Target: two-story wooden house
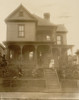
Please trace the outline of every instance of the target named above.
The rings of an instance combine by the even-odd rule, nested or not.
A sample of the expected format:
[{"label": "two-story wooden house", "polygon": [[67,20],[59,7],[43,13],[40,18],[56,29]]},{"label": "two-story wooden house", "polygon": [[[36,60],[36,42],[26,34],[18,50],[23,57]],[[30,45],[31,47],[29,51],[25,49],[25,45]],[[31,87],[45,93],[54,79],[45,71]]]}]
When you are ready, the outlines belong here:
[{"label": "two-story wooden house", "polygon": [[67,31],[64,25],[56,25],[50,22],[50,15],[49,13],[45,13],[44,16],[44,18],[40,18],[39,16],[32,14],[24,7],[21,4],[19,7],[6,18],[5,21],[7,25],[7,32],[5,44],[7,48],[7,59],[11,61],[15,64],[18,64],[18,62],[22,65],[21,68],[23,68],[27,70],[29,68],[33,69],[42,68],[49,68],[49,65],[52,58],[53,63],[55,67],[55,68],[59,69],[59,61],[58,61],[61,56],[62,55],[67,54],[67,49],[71,48],[73,46],[67,45],[67,39],[66,34],[67,36]]}]

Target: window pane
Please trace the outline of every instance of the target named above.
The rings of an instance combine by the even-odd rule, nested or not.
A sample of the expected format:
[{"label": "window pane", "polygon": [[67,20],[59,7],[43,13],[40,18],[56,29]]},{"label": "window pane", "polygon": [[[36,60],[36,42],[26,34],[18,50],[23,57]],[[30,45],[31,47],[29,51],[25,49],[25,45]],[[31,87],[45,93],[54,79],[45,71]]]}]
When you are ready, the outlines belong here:
[{"label": "window pane", "polygon": [[47,35],[46,38],[49,42],[50,40],[50,36]]},{"label": "window pane", "polygon": [[61,38],[61,36],[57,36],[57,44],[60,45],[62,43]]},{"label": "window pane", "polygon": [[57,41],[57,45],[58,43],[60,46],[61,42],[62,41]]},{"label": "window pane", "polygon": [[21,26],[21,30],[24,31],[24,26]]},{"label": "window pane", "polygon": [[19,36],[21,36],[21,32],[19,32]]},{"label": "window pane", "polygon": [[19,25],[19,31],[23,30],[22,29],[21,25],[20,27]]},{"label": "window pane", "polygon": [[24,32],[19,32],[19,36],[23,36],[22,37],[24,36]]},{"label": "window pane", "polygon": [[19,25],[19,36],[22,37],[24,36],[24,25]]},{"label": "window pane", "polygon": [[24,36],[24,32],[21,32],[21,35]]},{"label": "window pane", "polygon": [[57,40],[61,40],[61,36],[57,36]]}]

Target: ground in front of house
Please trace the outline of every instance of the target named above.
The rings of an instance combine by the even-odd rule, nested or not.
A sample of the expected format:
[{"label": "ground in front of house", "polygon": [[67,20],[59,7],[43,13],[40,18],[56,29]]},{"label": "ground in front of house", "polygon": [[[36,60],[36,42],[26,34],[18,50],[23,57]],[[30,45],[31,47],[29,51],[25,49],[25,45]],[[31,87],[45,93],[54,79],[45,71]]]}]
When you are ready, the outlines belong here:
[{"label": "ground in front of house", "polygon": [[0,93],[0,96],[1,100],[79,100],[79,94],[77,93],[44,93],[40,92],[42,93],[34,92],[6,92],[8,93],[2,92],[4,93]]},{"label": "ground in front of house", "polygon": [[22,83],[20,83],[21,81],[17,81],[17,85],[16,88],[14,84],[14,86],[9,86],[11,87],[5,86],[5,88],[2,84],[2,79],[0,79],[0,96],[1,100],[31,100],[29,99],[34,100],[38,100],[36,99],[41,100],[79,100],[79,92],[78,83],[77,81],[79,80],[65,79],[61,79],[60,81],[61,85],[61,89],[60,91],[56,91],[56,89],[52,89],[54,90],[50,92],[50,91],[47,90],[49,89],[46,89],[43,83],[38,81],[38,85],[37,85],[34,83],[33,82],[29,83],[27,82],[26,88],[24,85],[25,83],[22,81]]},{"label": "ground in front of house", "polygon": [[[66,79],[61,79],[60,82],[60,86],[61,84],[60,90],[58,86],[56,89],[56,87],[51,89],[51,90],[50,92],[49,88],[46,87],[44,82],[46,81],[40,80],[20,80],[22,79],[18,80],[16,80],[12,81],[14,80],[4,81],[4,85],[3,83],[3,79],[0,79],[0,92],[36,92],[51,93],[78,93],[79,91],[78,80]],[[6,84],[8,85],[5,85]]]}]

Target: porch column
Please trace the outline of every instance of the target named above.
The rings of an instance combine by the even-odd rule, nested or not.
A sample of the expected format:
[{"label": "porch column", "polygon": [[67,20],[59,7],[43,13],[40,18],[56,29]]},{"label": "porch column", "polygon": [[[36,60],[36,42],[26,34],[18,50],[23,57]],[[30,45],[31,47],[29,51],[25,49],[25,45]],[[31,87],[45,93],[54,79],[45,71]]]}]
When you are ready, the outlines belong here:
[{"label": "porch column", "polygon": [[52,47],[50,44],[50,58],[53,59]]},{"label": "porch column", "polygon": [[60,58],[62,54],[61,53],[61,48],[57,48],[59,49],[59,56]]},{"label": "porch column", "polygon": [[38,62],[37,57],[37,45],[35,45],[35,66],[38,67],[38,65],[37,60]]},{"label": "porch column", "polygon": [[52,67],[56,67],[55,64],[56,54],[53,53],[55,53],[54,50],[54,46],[53,48],[51,44],[50,49],[50,54],[51,54],[50,58],[51,56],[50,65],[52,65]]},{"label": "porch column", "polygon": [[7,45],[6,51],[7,49],[6,53],[6,57],[9,61],[10,57],[10,50]]},{"label": "porch column", "polygon": [[62,59],[61,54],[61,49],[62,48],[58,47],[58,60],[60,65],[61,61],[61,57]]},{"label": "porch column", "polygon": [[71,56],[73,56],[73,51],[71,47]]},{"label": "porch column", "polygon": [[21,54],[20,52],[21,60],[21,65],[22,63],[22,55],[23,57],[22,53],[23,45],[20,45],[20,50]]}]

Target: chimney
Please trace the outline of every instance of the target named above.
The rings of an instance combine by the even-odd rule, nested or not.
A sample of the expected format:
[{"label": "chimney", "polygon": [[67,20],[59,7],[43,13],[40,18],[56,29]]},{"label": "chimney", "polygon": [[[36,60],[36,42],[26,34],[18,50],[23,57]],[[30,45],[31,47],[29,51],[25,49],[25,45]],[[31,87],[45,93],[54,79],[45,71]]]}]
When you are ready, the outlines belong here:
[{"label": "chimney", "polygon": [[50,20],[50,13],[44,13],[44,19],[48,20],[49,22]]}]

